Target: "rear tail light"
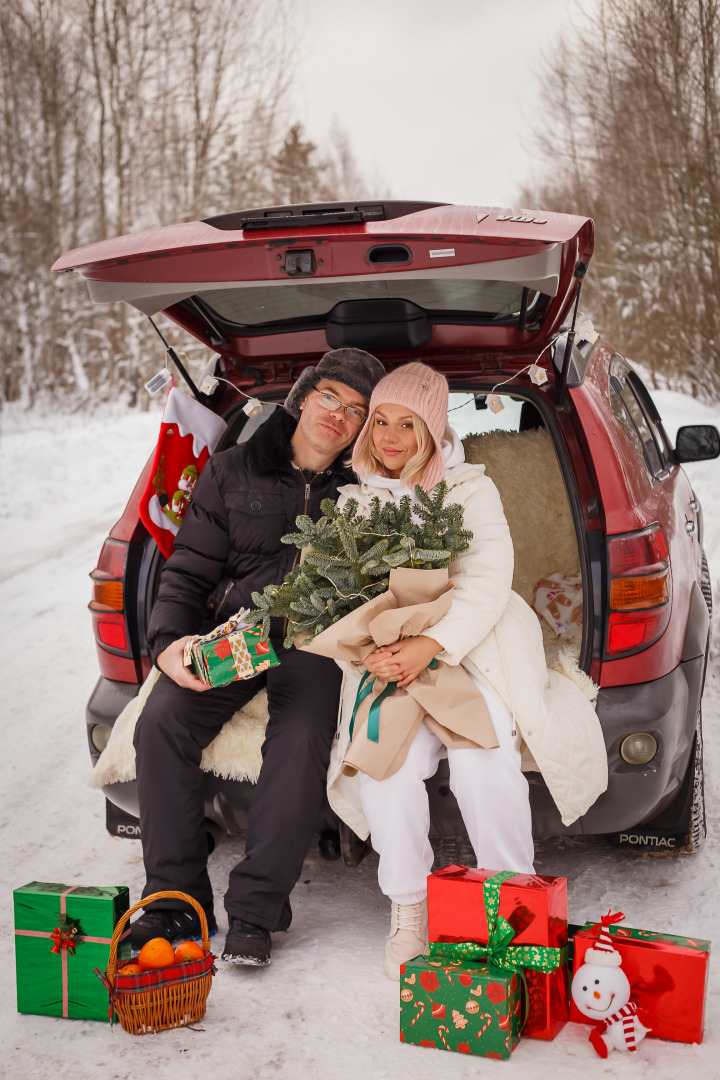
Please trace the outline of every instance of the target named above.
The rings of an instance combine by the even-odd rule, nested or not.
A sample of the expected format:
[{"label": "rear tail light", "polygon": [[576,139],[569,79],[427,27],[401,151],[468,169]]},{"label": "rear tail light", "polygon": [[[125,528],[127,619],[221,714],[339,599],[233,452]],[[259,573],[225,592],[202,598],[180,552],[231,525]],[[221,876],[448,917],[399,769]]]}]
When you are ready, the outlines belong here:
[{"label": "rear tail light", "polygon": [[669,601],[669,578],[666,570],[658,573],[652,573],[645,576],[630,576],[611,579],[610,590],[610,608],[617,610],[628,610],[645,609],[665,604]]},{"label": "rear tail light", "polygon": [[671,612],[672,588],[667,543],[659,525],[655,524],[645,530],[608,538],[609,592],[609,615],[606,654],[610,657],[635,653],[647,648],[660,638],[667,626]]},{"label": "rear tail light", "polygon": [[90,575],[93,582],[93,596],[89,606],[92,613],[95,636],[103,648],[127,655],[129,654],[129,637],[124,605],[124,584],[127,564],[128,544],[124,542],[107,538],[104,544],[96,568]]}]

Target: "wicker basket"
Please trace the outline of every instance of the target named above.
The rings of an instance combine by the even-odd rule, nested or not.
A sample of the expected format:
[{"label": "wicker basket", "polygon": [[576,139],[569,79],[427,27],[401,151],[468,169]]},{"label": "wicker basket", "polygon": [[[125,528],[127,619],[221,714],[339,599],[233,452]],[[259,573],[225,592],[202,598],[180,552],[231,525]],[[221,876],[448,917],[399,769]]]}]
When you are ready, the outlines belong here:
[{"label": "wicker basket", "polygon": [[[117,923],[111,941],[108,965],[105,973],[111,1001],[123,1029],[133,1034],[155,1033],[162,1030],[188,1025],[200,1020],[205,1014],[207,997],[211,987],[214,972],[213,957],[210,948],[206,916],[201,905],[190,896],[182,892],[162,891],[148,896],[128,910]],[[129,918],[146,905],[162,899],[177,899],[185,901],[194,907],[200,918],[204,959],[136,975],[123,976],[117,972],[117,947]]]}]

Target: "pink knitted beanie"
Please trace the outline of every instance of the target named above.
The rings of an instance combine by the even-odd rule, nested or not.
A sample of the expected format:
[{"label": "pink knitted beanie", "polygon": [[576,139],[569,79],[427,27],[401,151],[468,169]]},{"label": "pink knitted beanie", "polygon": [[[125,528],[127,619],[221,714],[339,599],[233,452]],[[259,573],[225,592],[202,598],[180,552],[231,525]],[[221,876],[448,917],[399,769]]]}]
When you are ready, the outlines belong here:
[{"label": "pink knitted beanie", "polygon": [[356,441],[353,454],[353,466],[370,436],[375,408],[385,404],[393,404],[407,407],[425,422],[435,443],[436,451],[418,482],[425,490],[430,491],[442,478],[444,468],[442,450],[442,441],[447,421],[448,397],[448,383],[444,376],[421,363],[413,362],[400,367],[383,378],[375,385],[370,401],[368,418]]}]

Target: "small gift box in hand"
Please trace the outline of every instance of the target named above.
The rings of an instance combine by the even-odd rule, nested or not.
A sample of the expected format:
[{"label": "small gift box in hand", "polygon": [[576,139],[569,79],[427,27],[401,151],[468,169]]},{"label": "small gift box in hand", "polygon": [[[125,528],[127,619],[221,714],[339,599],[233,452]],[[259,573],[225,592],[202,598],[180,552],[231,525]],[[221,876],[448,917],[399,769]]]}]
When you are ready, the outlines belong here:
[{"label": "small gift box in hand", "polygon": [[217,627],[208,634],[191,639],[185,646],[183,659],[186,667],[191,667],[205,684],[217,687],[226,685],[234,681],[248,679],[271,667],[278,666],[279,662],[270,640],[263,640],[260,626],[245,622],[249,609],[242,609],[225,623]]}]

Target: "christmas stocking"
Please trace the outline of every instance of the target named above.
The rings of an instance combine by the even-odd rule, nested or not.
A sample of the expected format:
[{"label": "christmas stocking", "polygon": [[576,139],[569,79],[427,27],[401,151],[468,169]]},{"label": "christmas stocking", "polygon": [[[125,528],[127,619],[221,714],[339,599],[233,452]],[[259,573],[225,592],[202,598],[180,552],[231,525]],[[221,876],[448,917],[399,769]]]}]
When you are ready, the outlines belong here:
[{"label": "christmas stocking", "polygon": [[173,551],[175,537],[189,505],[194,484],[227,427],[226,422],[195,400],[172,387],[169,392],[162,419],[159,437],[151,472],[151,479],[140,501],[140,517],[167,559]]}]

